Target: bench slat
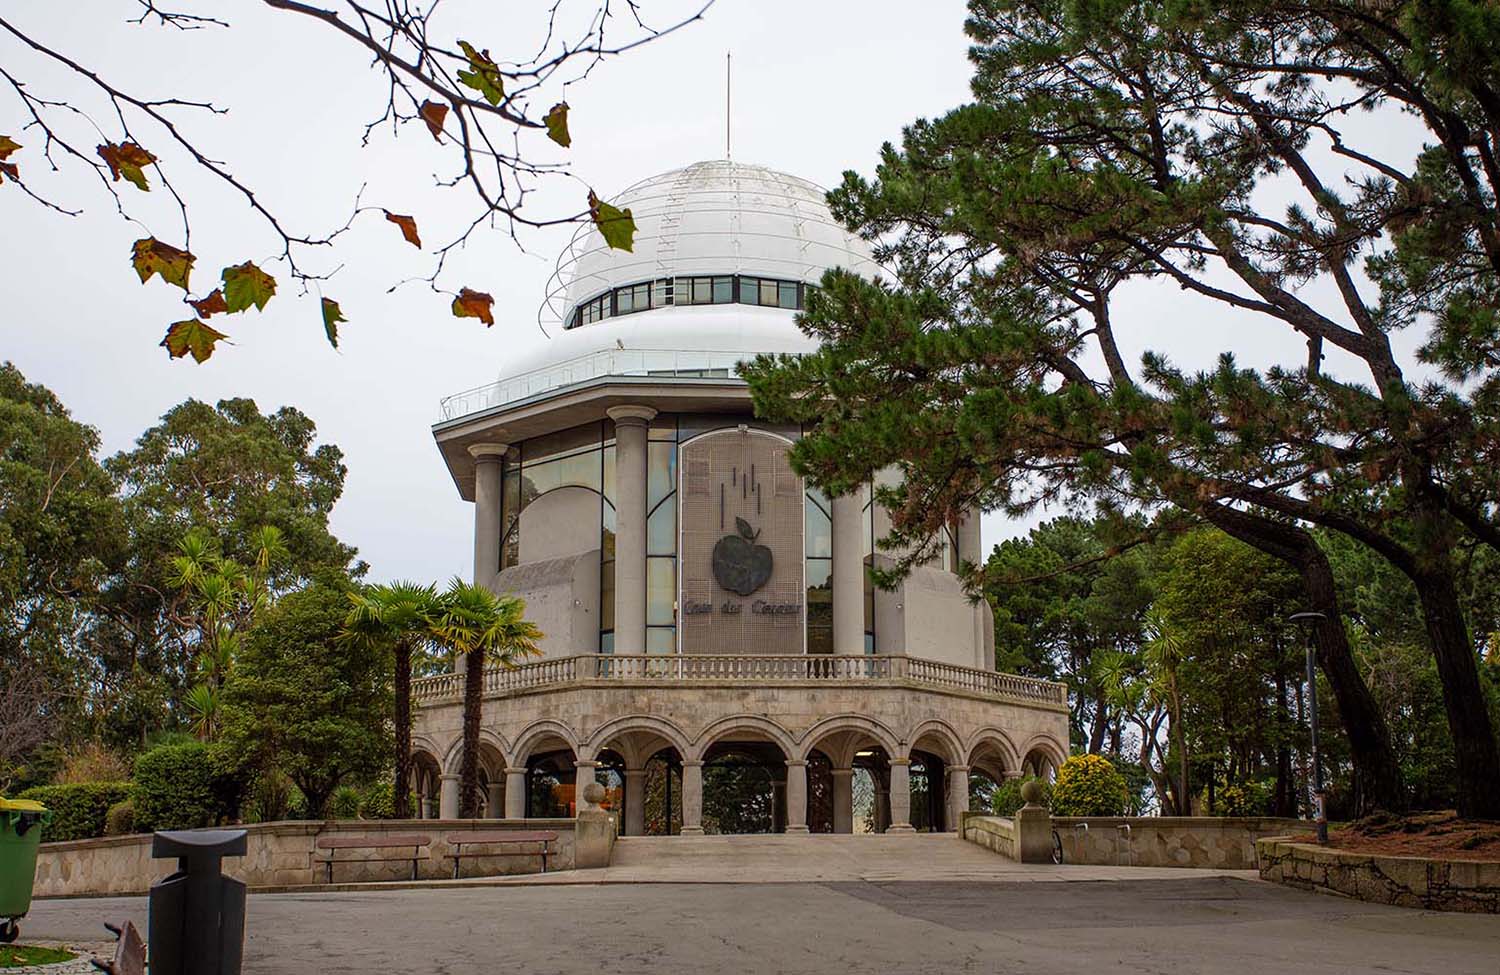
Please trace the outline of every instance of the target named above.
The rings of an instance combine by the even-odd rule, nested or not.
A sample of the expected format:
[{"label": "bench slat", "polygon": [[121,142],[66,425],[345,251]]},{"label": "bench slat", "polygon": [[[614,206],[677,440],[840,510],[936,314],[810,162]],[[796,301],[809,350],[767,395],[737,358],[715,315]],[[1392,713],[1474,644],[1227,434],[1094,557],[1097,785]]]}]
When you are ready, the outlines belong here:
[{"label": "bench slat", "polygon": [[554,831],[515,831],[494,830],[490,831],[476,831],[465,833],[452,833],[447,835],[446,842],[450,845],[463,845],[514,842],[555,842],[558,838],[558,833]]},{"label": "bench slat", "polygon": [[368,836],[364,837],[348,836],[319,837],[316,842],[317,849],[383,849],[399,847],[424,847],[431,844],[431,837],[424,834],[394,834],[385,836]]}]

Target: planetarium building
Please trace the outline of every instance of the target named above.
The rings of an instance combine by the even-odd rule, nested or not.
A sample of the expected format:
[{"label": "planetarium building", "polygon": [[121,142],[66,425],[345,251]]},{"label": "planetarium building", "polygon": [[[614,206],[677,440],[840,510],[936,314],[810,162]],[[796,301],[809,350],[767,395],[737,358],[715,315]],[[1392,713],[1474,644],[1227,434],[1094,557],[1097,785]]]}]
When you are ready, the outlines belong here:
[{"label": "planetarium building", "polygon": [[[638,227],[633,253],[607,249],[595,230],[579,236],[560,264],[551,303],[558,321],[541,350],[509,359],[496,382],[446,398],[433,434],[460,496],[474,505],[474,579],[527,600],[527,615],[545,634],[541,659],[485,674],[482,749],[485,816],[511,818],[572,815],[588,781],[602,784],[623,835],[731,832],[839,832],[955,829],[976,775],[993,781],[1057,766],[1066,753],[1068,718],[1063,686],[994,672],[993,622],[986,606],[969,601],[953,571],[960,559],[981,559],[978,513],[957,520],[939,555],[891,591],[872,587],[867,569],[891,558],[879,545],[888,521],[870,491],[829,499],[790,468],[788,452],[803,430],[758,420],[736,365],[760,352],[802,353],[814,346],[794,321],[808,294],[829,267],[876,274],[868,249],[833,220],[818,186],[766,168],[715,160],[643,180],[612,201],[632,210]],[[449,673],[417,682],[414,748],[423,815],[456,816],[463,677]]]}]

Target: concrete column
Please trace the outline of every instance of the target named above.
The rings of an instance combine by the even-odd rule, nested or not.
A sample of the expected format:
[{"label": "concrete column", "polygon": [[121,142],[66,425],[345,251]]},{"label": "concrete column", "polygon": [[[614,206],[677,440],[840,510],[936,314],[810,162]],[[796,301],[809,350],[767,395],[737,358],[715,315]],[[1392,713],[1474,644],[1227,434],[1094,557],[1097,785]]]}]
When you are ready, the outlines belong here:
[{"label": "concrete column", "polygon": [[597,782],[596,771],[599,763],[594,761],[575,762],[575,814],[593,807],[588,801],[583,794],[587,785]]},{"label": "concrete column", "polygon": [[862,506],[860,493],[856,492],[831,498],[832,547],[833,653],[841,655],[862,655],[865,647],[864,608],[864,581],[865,577]]},{"label": "concrete column", "polygon": [[499,572],[502,492],[502,461],[508,445],[497,443],[485,443],[469,447],[469,452],[475,462],[475,521],[473,582],[493,589]]},{"label": "concrete column", "polygon": [[446,820],[459,818],[460,798],[460,776],[456,774],[442,774],[440,780],[440,786],[438,818]]},{"label": "concrete column", "polygon": [[948,791],[946,832],[955,832],[959,830],[963,813],[969,809],[969,788],[968,767],[961,765],[950,765],[946,767]]},{"label": "concrete column", "polygon": [[619,406],[606,411],[616,425],[616,468],[615,607],[614,652],[620,654],[644,654],[646,649],[646,532],[648,477],[648,424],[657,411],[643,406]]},{"label": "concrete column", "polygon": [[852,779],[854,772],[853,768],[842,769],[834,768],[832,772],[833,829],[836,834],[853,834],[853,806]]},{"label": "concrete column", "polygon": [[624,776],[625,780],[624,813],[624,835],[633,836],[645,836],[645,801],[646,773],[645,769],[626,769]]},{"label": "concrete column", "polygon": [[429,797],[422,797],[419,801],[419,818],[429,820],[435,818],[434,811],[434,801]]},{"label": "concrete column", "polygon": [[906,758],[891,758],[890,763],[890,787],[889,792],[890,824],[885,832],[892,833],[912,833],[914,829],[910,822],[910,791],[909,770],[910,760]]},{"label": "concrete column", "polygon": [[489,782],[487,788],[487,801],[488,819],[501,819],[504,814],[504,802],[505,784],[503,779],[498,778]]},{"label": "concrete column", "polygon": [[527,819],[526,796],[526,784],[527,768],[508,767],[505,771],[505,819]]},{"label": "concrete column", "polygon": [[803,760],[787,760],[786,765],[786,777],[785,800],[786,808],[785,833],[808,833],[807,816],[807,762]]},{"label": "concrete column", "polygon": [[703,761],[683,761],[682,766],[682,818],[681,835],[703,835],[702,818],[703,794],[702,771]]},{"label": "concrete column", "polygon": [[880,784],[877,777],[877,786],[874,799],[874,827],[876,832],[882,832],[889,824],[889,790],[887,786]]},{"label": "concrete column", "polygon": [[986,554],[982,548],[980,520],[980,510],[971,507],[964,510],[957,524],[956,536],[958,561],[966,561],[982,566]]}]

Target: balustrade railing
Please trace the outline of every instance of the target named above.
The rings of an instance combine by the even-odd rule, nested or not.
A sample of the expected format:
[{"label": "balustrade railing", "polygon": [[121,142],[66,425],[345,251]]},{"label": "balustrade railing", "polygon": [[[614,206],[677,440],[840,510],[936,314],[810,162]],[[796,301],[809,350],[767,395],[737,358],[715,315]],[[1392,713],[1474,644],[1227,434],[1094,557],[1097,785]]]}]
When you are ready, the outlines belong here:
[{"label": "balustrade railing", "polygon": [[[1066,690],[1063,684],[1009,674],[1002,674],[906,656],[758,655],[655,655],[591,654],[547,659],[510,668],[492,667],[485,672],[484,689],[488,695],[584,681],[646,681],[666,683],[702,683],[723,682],[764,683],[816,681],[902,680],[984,694],[1025,703],[1066,704]],[[418,703],[461,697],[464,683],[459,674],[443,674],[414,681],[412,694]]]}]

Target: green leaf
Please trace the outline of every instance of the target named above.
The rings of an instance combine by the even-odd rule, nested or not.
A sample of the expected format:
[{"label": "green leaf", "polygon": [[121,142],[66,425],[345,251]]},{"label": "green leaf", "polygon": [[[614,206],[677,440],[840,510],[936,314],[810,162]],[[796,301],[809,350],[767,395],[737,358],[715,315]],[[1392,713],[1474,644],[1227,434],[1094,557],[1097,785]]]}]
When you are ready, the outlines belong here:
[{"label": "green leaf", "polygon": [[168,350],[171,358],[179,358],[190,353],[196,362],[203,363],[213,354],[215,343],[228,337],[202,321],[195,319],[172,323],[160,345]]},{"label": "green leaf", "polygon": [[322,317],[327,338],[333,348],[338,349],[337,323],[348,321],[342,314],[337,302],[326,297],[321,299]]},{"label": "green leaf", "polygon": [[568,128],[568,116],[569,106],[565,101],[553,106],[544,118],[549,138],[565,148],[571,146],[571,138]]},{"label": "green leaf", "polygon": [[487,51],[476,51],[472,45],[460,39],[459,44],[473,70],[457,72],[457,78],[460,83],[478,92],[493,106],[499,105],[504,99],[503,77],[498,67],[489,56]]},{"label": "green leaf", "polygon": [[152,238],[147,238],[134,241],[132,263],[142,283],[146,283],[153,274],[159,274],[165,282],[181,287],[185,291],[189,289],[189,278],[195,258],[192,254]]},{"label": "green leaf", "polygon": [[633,252],[633,243],[636,227],[631,210],[627,208],[622,210],[599,199],[591,190],[588,199],[591,216],[609,248]]},{"label": "green leaf", "polygon": [[261,270],[251,261],[240,265],[226,268],[222,271],[223,289],[228,312],[233,313],[244,311],[253,305],[261,311],[276,291],[275,279]]}]

